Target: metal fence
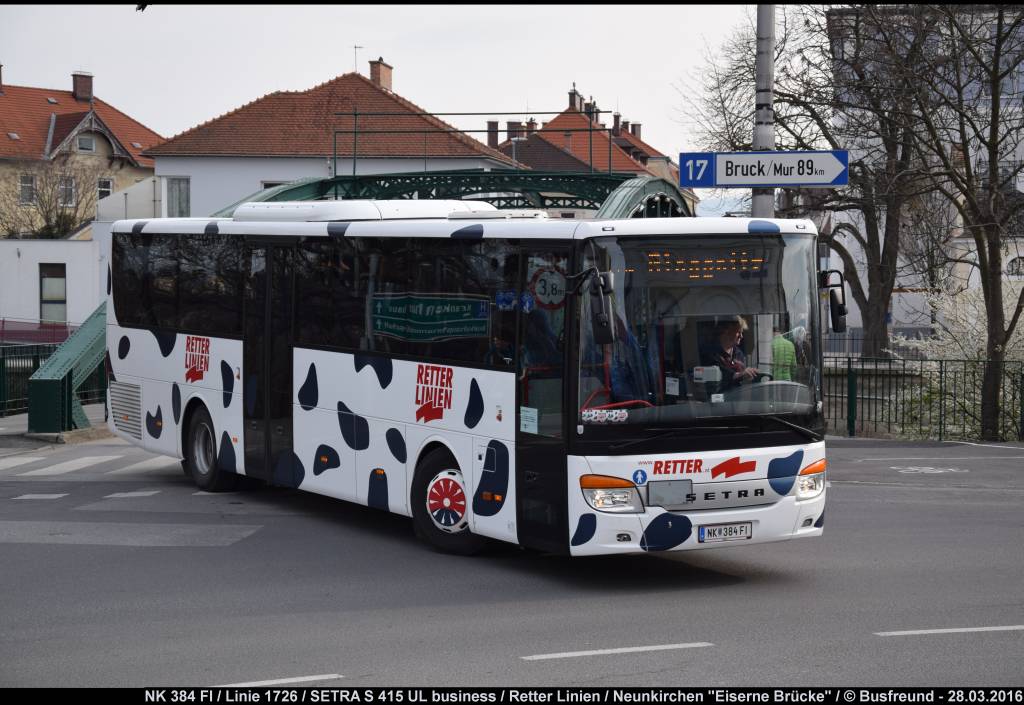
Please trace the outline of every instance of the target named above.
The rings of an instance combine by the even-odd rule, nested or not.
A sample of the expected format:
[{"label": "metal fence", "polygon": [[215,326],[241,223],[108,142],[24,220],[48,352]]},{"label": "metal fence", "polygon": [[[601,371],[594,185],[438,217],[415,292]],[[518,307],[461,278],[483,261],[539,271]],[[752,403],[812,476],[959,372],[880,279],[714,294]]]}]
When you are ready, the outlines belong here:
[{"label": "metal fence", "polygon": [[[29,378],[40,366],[59,346],[55,344],[44,344],[40,345],[0,345],[0,417],[27,412]],[[107,385],[105,366],[101,363],[89,376],[77,392],[81,404],[104,402]]]},{"label": "metal fence", "polygon": [[[824,375],[825,413],[830,433],[853,436],[896,437],[912,439],[960,440],[977,440],[981,438],[981,391],[986,361],[982,360],[919,360],[826,357]],[[1005,362],[1000,385],[1000,440],[1024,440],[1024,362]]]}]

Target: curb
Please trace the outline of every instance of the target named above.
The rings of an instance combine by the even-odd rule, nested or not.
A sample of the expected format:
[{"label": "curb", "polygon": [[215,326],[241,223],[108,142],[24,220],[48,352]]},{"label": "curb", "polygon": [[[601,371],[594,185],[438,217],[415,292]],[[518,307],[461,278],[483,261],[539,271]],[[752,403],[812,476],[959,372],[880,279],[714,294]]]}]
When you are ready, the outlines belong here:
[{"label": "curb", "polygon": [[57,433],[30,433],[28,432],[21,434],[25,438],[57,444],[71,444],[116,437],[107,428],[89,428]]}]

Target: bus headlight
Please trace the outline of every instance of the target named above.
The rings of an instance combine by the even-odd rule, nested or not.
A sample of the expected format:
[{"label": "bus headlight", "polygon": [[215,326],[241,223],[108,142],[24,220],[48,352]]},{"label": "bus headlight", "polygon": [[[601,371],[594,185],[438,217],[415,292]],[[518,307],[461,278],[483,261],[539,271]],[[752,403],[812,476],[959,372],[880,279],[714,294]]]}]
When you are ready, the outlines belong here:
[{"label": "bus headlight", "polygon": [[640,513],[644,511],[643,505],[638,491],[635,485],[630,481],[615,477],[596,475],[582,475],[580,479],[580,485],[584,498],[591,507],[604,512],[627,513]]},{"label": "bus headlight", "polygon": [[825,458],[813,463],[802,469],[796,479],[795,488],[796,500],[802,500],[811,499],[821,494],[825,487],[825,472],[827,465]]}]

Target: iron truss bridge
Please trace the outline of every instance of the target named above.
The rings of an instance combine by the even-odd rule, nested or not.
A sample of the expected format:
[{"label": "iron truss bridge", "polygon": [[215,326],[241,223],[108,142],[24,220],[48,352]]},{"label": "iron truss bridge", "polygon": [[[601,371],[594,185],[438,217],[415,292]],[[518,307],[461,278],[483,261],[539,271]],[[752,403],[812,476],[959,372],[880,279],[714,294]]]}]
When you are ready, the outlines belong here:
[{"label": "iron truss bridge", "polygon": [[585,173],[463,170],[413,173],[337,176],[330,178],[307,178],[259,191],[214,214],[219,217],[230,217],[236,207],[244,202],[355,199],[459,199],[487,201],[500,209],[575,209],[594,210],[598,218],[665,217],[693,216],[693,212],[677,186],[664,179],[627,173]]}]

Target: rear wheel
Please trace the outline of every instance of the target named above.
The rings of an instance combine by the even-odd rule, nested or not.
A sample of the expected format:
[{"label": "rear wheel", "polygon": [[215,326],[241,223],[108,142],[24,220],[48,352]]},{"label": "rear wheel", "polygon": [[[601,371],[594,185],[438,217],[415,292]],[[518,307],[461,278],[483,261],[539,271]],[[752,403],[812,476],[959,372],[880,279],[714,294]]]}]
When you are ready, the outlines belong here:
[{"label": "rear wheel", "polygon": [[414,524],[417,536],[440,551],[461,555],[471,555],[481,551],[486,544],[485,538],[470,533],[468,520],[469,502],[469,493],[458,465],[447,451],[434,451],[425,457],[417,467],[412,486],[412,505]]},{"label": "rear wheel", "polygon": [[239,476],[234,472],[222,469],[218,464],[216,438],[212,421],[206,407],[199,407],[191,416],[187,431],[184,463],[188,474],[199,488],[210,492],[227,491],[233,489],[237,483]]}]

